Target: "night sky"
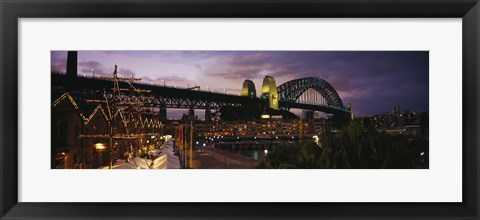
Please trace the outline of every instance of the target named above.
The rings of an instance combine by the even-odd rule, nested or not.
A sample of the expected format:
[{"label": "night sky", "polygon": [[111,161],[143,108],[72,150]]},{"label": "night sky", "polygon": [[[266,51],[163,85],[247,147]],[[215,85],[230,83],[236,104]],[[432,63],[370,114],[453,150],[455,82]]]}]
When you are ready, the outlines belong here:
[{"label": "night sky", "polygon": [[[91,76],[93,68],[96,76],[112,76],[114,65],[117,64],[120,76],[142,78],[142,82],[163,85],[163,80],[169,86],[184,87],[198,85],[203,91],[209,88],[214,91],[231,94],[240,94],[243,81],[248,78],[255,83],[258,96],[260,94],[263,77],[269,75],[274,77],[278,86],[289,80],[311,76],[316,76],[325,79],[337,90],[345,105],[351,103],[356,116],[367,116],[387,112],[391,113],[394,106],[400,106],[402,112],[406,110],[419,112],[428,111],[429,91],[429,51],[357,51],[353,52],[345,51],[78,51],[78,71],[79,75]],[[51,67],[53,72],[65,72],[67,51],[52,51]]]}]

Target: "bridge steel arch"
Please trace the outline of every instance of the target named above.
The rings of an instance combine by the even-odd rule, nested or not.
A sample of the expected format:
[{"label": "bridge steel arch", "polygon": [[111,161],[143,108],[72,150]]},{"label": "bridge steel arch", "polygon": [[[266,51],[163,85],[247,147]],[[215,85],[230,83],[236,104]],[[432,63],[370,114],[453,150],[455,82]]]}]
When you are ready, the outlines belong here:
[{"label": "bridge steel arch", "polygon": [[334,88],[328,82],[323,79],[319,77],[307,77],[305,78],[297,79],[286,82],[281,85],[277,87],[280,102],[290,102],[294,103],[305,91],[311,88],[315,90],[321,94],[325,99],[327,103],[327,107],[344,111],[347,111],[340,97]]}]

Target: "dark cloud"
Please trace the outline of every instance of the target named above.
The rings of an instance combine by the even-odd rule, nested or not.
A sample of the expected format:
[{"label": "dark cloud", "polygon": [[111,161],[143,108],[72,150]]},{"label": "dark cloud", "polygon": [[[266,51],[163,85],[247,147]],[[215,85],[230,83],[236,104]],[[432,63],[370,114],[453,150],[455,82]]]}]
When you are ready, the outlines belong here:
[{"label": "dark cloud", "polygon": [[217,78],[232,79],[236,80],[241,79],[247,79],[256,78],[261,70],[260,68],[256,69],[250,69],[237,69],[233,71],[231,71],[220,73],[207,73],[208,76],[211,76]]},{"label": "dark cloud", "polygon": [[186,82],[187,80],[187,79],[182,77],[176,76],[166,76],[164,77],[160,77],[156,79],[159,80],[163,80],[177,82]]},{"label": "dark cloud", "polygon": [[262,66],[268,63],[272,60],[272,58],[269,54],[263,53],[259,52],[261,53],[247,54],[243,55],[235,58],[231,60],[230,64],[232,64],[232,66],[243,66],[241,67],[248,66]]},{"label": "dark cloud", "polygon": [[66,68],[67,60],[66,58],[57,59],[53,59],[52,57],[51,66],[51,72],[61,73],[65,73],[66,72]]},{"label": "dark cloud", "polygon": [[[114,71],[114,67],[106,67],[101,63],[96,61],[90,60],[88,61],[82,61],[77,63],[78,67],[79,73],[88,74],[92,74],[92,69],[94,72],[95,76],[109,76],[111,77]],[[127,68],[119,68],[118,67],[117,72],[120,77],[135,77],[136,73],[132,70]]]},{"label": "dark cloud", "polygon": [[77,64],[79,72],[83,74],[91,74],[93,69],[96,76],[108,76],[112,73],[109,74],[110,71],[106,68],[100,63],[96,61],[82,61]]},{"label": "dark cloud", "polygon": [[94,61],[81,61],[83,62],[78,62],[78,66],[87,67],[92,69],[99,68],[103,68],[102,64],[98,62]]},{"label": "dark cloud", "polygon": [[135,77],[136,73],[130,69],[123,68],[119,68],[117,71],[119,72],[117,73],[124,77]]},{"label": "dark cloud", "polygon": [[187,83],[188,81],[187,79],[182,77],[176,76],[166,76],[164,77],[159,77],[155,79],[153,79],[149,77],[141,77],[142,81],[143,82],[155,84],[159,85],[163,85],[164,83],[167,85],[173,85],[182,84],[182,85]]}]

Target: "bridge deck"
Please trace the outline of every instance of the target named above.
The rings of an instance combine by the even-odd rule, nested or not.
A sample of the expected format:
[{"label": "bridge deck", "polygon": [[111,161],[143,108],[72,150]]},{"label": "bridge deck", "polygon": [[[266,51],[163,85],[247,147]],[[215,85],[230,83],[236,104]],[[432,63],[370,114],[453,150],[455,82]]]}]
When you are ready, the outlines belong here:
[{"label": "bridge deck", "polygon": [[[136,98],[135,100],[143,102],[148,106],[155,107],[180,108],[192,108],[196,109],[217,108],[228,105],[236,106],[245,105],[260,105],[265,103],[263,99],[244,96],[234,95],[204,91],[198,91],[185,88],[179,88],[131,82],[136,89],[151,91],[147,93],[139,93],[132,91],[123,90],[119,92]],[[93,93],[99,93],[105,90],[111,93],[115,83],[111,80],[83,77],[69,77],[65,75],[56,74],[52,74],[52,87],[62,87],[69,91],[78,92],[88,90]],[[284,108],[295,108],[319,111],[335,114],[340,113],[347,113],[348,111],[330,106],[299,103],[279,100],[279,107]],[[119,81],[119,88],[131,88],[127,82]]]}]

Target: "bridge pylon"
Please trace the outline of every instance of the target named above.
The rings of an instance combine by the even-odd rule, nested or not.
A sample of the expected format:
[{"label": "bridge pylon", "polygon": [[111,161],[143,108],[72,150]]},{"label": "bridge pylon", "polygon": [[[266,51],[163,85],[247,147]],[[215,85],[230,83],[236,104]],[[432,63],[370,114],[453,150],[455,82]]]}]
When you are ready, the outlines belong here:
[{"label": "bridge pylon", "polygon": [[279,109],[278,91],[277,88],[274,78],[270,76],[265,76],[263,81],[262,90],[262,98],[268,100],[268,104],[270,108],[277,110]]},{"label": "bridge pylon", "polygon": [[211,109],[208,107],[205,109],[205,121],[211,121],[212,119]]},{"label": "bridge pylon", "polygon": [[167,121],[167,108],[165,106],[161,106],[159,109],[159,113],[158,114],[160,121],[164,121],[163,122]]},{"label": "bridge pylon", "polygon": [[188,111],[188,117],[187,117],[189,121],[194,121],[195,119],[194,108],[190,108]]}]

